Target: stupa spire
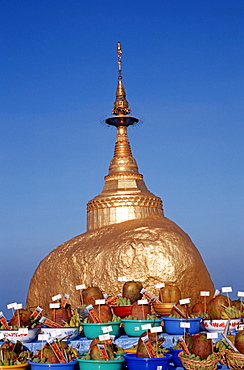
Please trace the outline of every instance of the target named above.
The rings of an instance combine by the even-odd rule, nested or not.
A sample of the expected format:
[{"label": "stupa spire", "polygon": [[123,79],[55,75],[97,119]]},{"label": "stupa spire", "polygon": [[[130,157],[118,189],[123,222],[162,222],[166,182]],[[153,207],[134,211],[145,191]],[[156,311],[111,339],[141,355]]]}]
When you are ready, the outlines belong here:
[{"label": "stupa spire", "polygon": [[114,103],[114,109],[112,110],[112,114],[117,115],[126,115],[131,113],[128,102],[126,99],[126,95],[122,80],[122,61],[121,59],[122,55],[122,51],[121,44],[119,41],[117,44],[118,64],[118,83],[116,93],[116,100]]},{"label": "stupa spire", "polygon": [[118,83],[116,93],[116,98],[112,112],[113,116],[104,121],[109,125],[117,127],[117,134],[113,158],[110,163],[109,172],[105,179],[104,187],[101,193],[87,203],[87,227],[88,231],[112,224],[134,219],[141,219],[153,215],[158,215],[163,216],[162,202],[160,198],[151,193],[147,188],[143,180],[143,176],[139,173],[136,161],[133,157],[127,134],[127,127],[138,122],[137,118],[130,116],[131,110],[128,103],[122,79],[122,63],[121,59],[122,51],[120,41],[117,45],[118,63]]}]

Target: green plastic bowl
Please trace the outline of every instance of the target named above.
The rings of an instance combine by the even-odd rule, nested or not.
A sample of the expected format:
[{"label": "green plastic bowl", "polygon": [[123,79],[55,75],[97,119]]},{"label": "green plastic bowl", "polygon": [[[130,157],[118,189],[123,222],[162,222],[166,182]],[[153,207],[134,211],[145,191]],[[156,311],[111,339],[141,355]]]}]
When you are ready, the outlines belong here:
[{"label": "green plastic bowl", "polygon": [[138,337],[143,333],[147,331],[145,328],[145,330],[141,328],[141,326],[147,324],[151,324],[152,327],[159,326],[162,320],[159,319],[155,320],[129,320],[123,319],[121,320],[124,326],[125,333],[129,336],[134,336]]},{"label": "green plastic bowl", "polygon": [[89,339],[93,339],[99,336],[100,335],[104,334],[102,328],[105,327],[111,326],[113,330],[108,334],[117,336],[119,333],[120,323],[122,322],[118,321],[120,322],[116,322],[98,323],[83,323],[81,324],[83,328],[84,335]]},{"label": "green plastic bowl", "polygon": [[77,358],[77,359],[79,366],[79,370],[121,370],[122,368],[123,363],[125,360],[124,358],[118,359],[119,360],[107,361],[91,360],[87,360],[79,358]]}]

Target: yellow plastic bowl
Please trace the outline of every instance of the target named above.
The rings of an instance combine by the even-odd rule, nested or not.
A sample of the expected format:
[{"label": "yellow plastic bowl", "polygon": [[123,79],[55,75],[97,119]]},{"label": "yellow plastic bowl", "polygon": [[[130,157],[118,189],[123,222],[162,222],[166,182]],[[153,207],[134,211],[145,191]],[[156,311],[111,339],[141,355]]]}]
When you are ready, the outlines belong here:
[{"label": "yellow plastic bowl", "polygon": [[132,354],[137,352],[137,350],[135,349],[125,349],[126,354]]},{"label": "yellow plastic bowl", "polygon": [[153,306],[153,308],[156,313],[157,314],[161,316],[169,316],[173,307],[174,303],[154,303]]},{"label": "yellow plastic bowl", "polygon": [[0,366],[0,369],[3,370],[27,370],[29,366],[29,364],[27,363],[23,364],[16,365],[4,366]]}]

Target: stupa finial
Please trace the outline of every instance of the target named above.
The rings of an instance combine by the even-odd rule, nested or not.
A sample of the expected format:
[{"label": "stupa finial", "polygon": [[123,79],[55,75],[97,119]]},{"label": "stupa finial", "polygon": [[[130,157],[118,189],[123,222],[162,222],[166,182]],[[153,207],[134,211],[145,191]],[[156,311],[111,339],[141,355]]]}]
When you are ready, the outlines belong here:
[{"label": "stupa finial", "polygon": [[118,83],[116,93],[116,99],[114,103],[114,108],[112,109],[112,113],[114,116],[109,118],[105,121],[107,124],[112,125],[117,127],[122,126],[128,126],[138,122],[139,121],[136,117],[126,116],[131,113],[131,109],[130,108],[127,100],[126,99],[126,95],[124,87],[122,80],[122,51],[121,42],[117,42],[118,67]]},{"label": "stupa finial", "polygon": [[118,79],[121,80],[122,80],[122,62],[121,58],[122,54],[121,42],[118,42],[117,45],[118,62]]},{"label": "stupa finial", "polygon": [[122,61],[121,59],[122,55],[122,51],[121,44],[119,41],[117,44],[118,64],[118,84],[116,94],[116,100],[114,103],[114,109],[112,110],[112,114],[117,115],[126,115],[131,113],[128,102],[126,99],[126,95],[122,80]]}]

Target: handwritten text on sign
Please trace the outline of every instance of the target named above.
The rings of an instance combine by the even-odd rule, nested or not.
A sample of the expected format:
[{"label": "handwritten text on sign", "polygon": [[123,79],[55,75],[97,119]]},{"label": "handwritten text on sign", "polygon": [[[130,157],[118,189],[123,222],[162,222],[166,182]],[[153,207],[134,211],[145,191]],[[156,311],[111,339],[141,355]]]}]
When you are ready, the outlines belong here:
[{"label": "handwritten text on sign", "polygon": [[86,289],[86,286],[83,284],[79,284],[81,285],[76,285],[76,290],[81,290]]},{"label": "handwritten text on sign", "polygon": [[52,301],[54,301],[62,298],[61,294],[57,294],[59,295],[56,295],[52,297]]},{"label": "handwritten text on sign", "polygon": [[106,327],[101,327],[102,332],[104,333],[108,333],[112,331],[113,330],[112,326],[104,326]]},{"label": "handwritten text on sign", "polygon": [[108,334],[101,334],[103,335],[99,335],[99,340],[102,341],[110,340],[110,335]]},{"label": "handwritten text on sign", "polygon": [[60,308],[60,303],[50,303],[49,306],[50,308],[54,309],[57,308],[55,309]]},{"label": "handwritten text on sign", "polygon": [[207,335],[207,339],[214,339],[218,338],[218,332],[209,333],[208,331]]},{"label": "handwritten text on sign", "polygon": [[190,328],[190,323],[186,322],[181,322],[180,325],[181,328]]},{"label": "handwritten text on sign", "polygon": [[150,330],[151,333],[157,333],[162,332],[163,329],[162,326],[158,326],[156,327],[152,327]]},{"label": "handwritten text on sign", "polygon": [[187,299],[182,299],[179,301],[180,305],[189,304],[190,302],[190,298],[185,298]]},{"label": "handwritten text on sign", "polygon": [[141,326],[142,331],[143,330],[147,330],[151,329],[151,324],[144,324],[142,325]]},{"label": "handwritten text on sign", "polygon": [[200,294],[200,296],[209,296],[210,294],[210,292],[208,291],[201,291]]},{"label": "handwritten text on sign", "polygon": [[148,304],[148,301],[146,300],[139,300],[137,301],[138,305],[144,305]]},{"label": "handwritten text on sign", "polygon": [[222,287],[222,292],[225,293],[232,292],[232,287]]},{"label": "handwritten text on sign", "polygon": [[123,277],[118,277],[118,281],[127,281],[127,277],[125,276],[121,276]]}]

